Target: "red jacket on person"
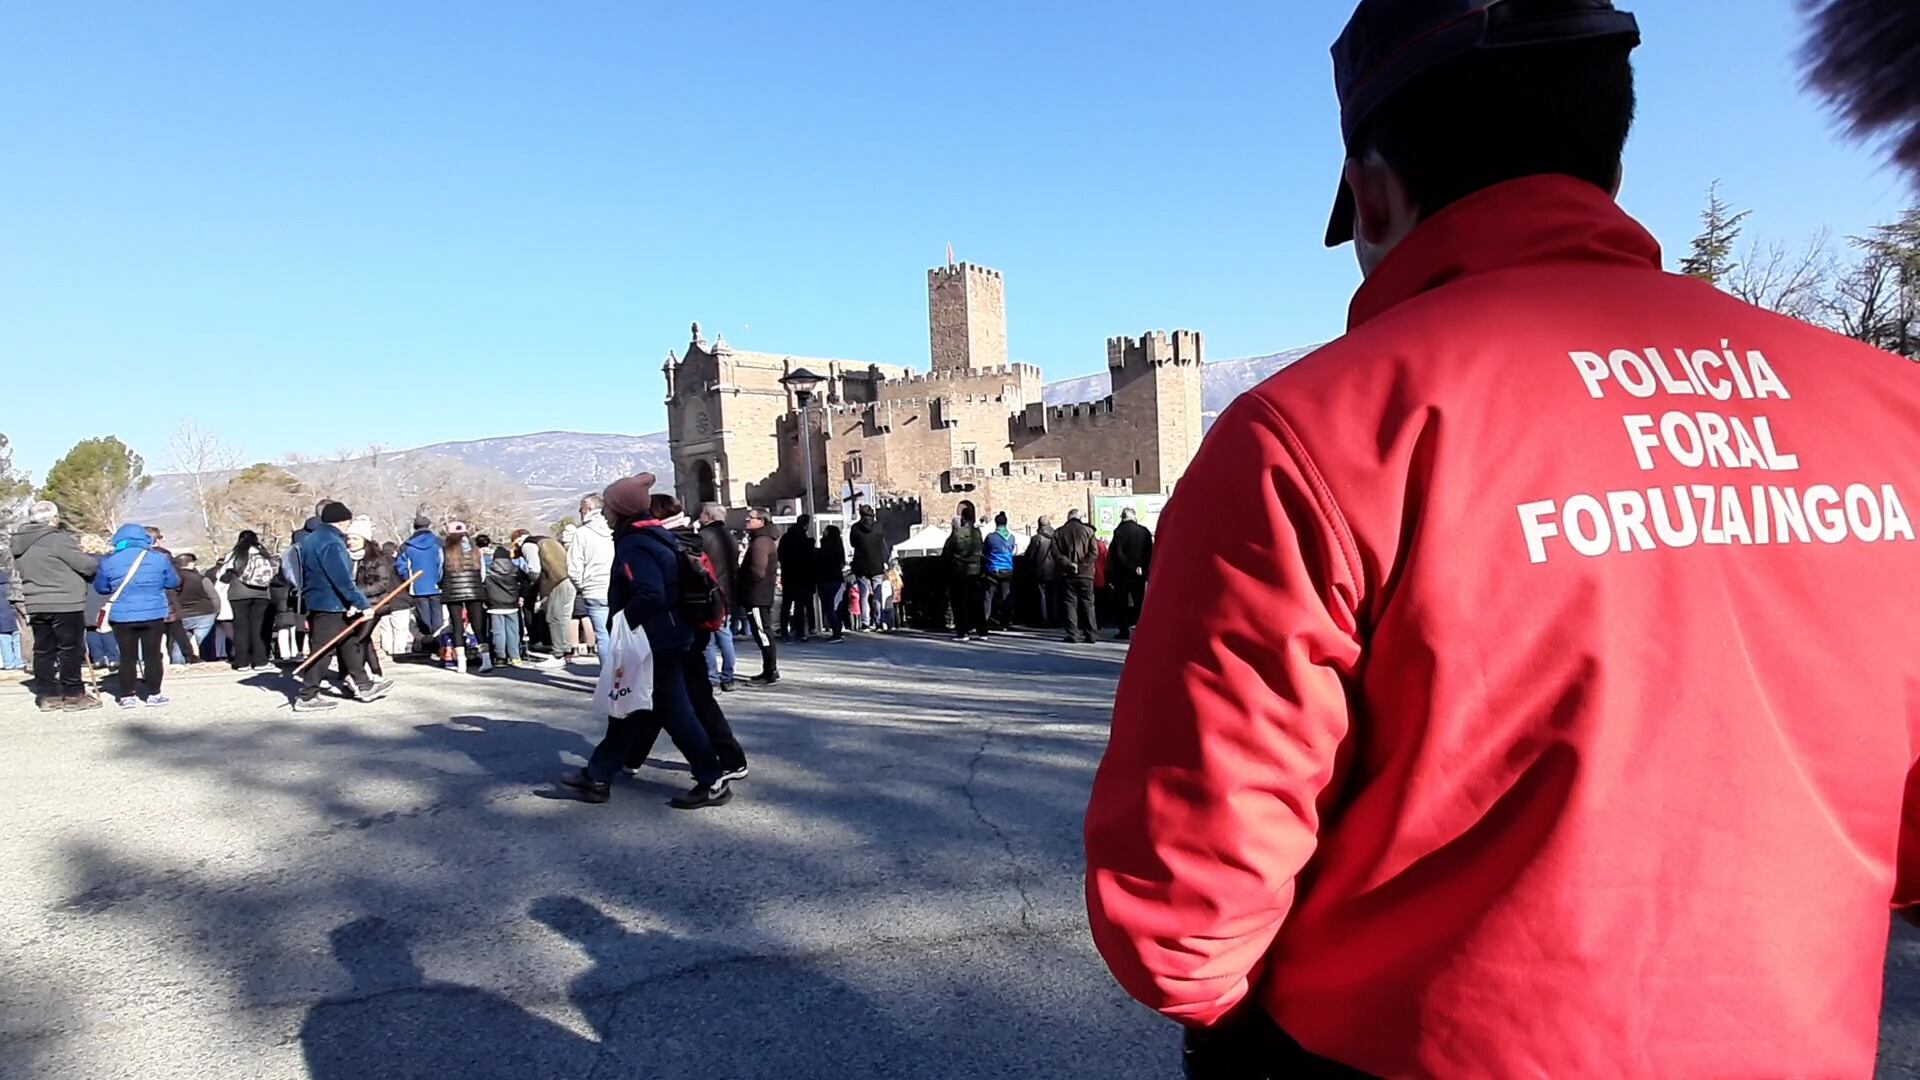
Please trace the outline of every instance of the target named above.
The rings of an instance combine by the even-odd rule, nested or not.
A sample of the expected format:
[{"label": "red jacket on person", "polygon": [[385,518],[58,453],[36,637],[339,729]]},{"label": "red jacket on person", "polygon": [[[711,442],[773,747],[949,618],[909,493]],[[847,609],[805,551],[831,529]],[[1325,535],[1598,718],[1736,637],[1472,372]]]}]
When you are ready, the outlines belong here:
[{"label": "red jacket on person", "polygon": [[1160,519],[1157,560],[1086,819],[1089,911],[1096,945],[1125,989],[1169,1017],[1204,1027],[1249,999],[1311,1052],[1383,1076],[1543,1077],[1870,1076],[1890,907],[1920,902],[1920,814],[1906,792],[1920,728],[1920,656],[1910,623],[1920,599],[1920,366],[1736,301],[1704,284],[1660,272],[1657,243],[1597,188],[1566,177],[1535,177],[1480,192],[1423,222],[1356,294],[1349,334],[1242,397],[1214,427]]}]

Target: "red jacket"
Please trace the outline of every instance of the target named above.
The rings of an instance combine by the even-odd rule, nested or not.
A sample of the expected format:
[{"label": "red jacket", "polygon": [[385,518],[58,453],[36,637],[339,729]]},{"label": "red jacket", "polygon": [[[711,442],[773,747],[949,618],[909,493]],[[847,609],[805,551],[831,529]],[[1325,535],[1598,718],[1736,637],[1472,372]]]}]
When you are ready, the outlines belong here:
[{"label": "red jacket", "polygon": [[1216,424],[1162,516],[1156,565],[1087,816],[1088,902],[1095,942],[1125,989],[1173,1019],[1209,1026],[1249,995],[1310,1051],[1385,1077],[1868,1077],[1873,1067],[1889,906],[1920,901],[1920,812],[1903,804],[1920,726],[1920,655],[1910,621],[1920,602],[1920,366],[1743,304],[1701,283],[1661,273],[1656,242],[1596,187],[1546,176],[1483,191],[1424,222],[1360,289],[1347,335],[1241,398]]}]

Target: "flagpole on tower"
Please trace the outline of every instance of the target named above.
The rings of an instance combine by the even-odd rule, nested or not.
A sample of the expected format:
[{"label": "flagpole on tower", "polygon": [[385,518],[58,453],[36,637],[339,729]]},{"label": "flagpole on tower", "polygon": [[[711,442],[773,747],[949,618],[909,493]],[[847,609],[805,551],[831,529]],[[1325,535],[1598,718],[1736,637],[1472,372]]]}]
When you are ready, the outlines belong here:
[{"label": "flagpole on tower", "polygon": [[950,267],[956,266],[953,246],[950,241],[947,245],[947,266]]}]

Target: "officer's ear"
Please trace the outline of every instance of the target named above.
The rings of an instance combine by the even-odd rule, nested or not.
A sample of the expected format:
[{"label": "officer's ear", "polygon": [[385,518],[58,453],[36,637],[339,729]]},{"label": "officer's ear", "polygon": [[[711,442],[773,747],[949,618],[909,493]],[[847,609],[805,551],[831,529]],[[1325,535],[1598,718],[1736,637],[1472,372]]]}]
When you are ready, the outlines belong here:
[{"label": "officer's ear", "polygon": [[1357,256],[1364,272],[1369,273],[1420,221],[1419,209],[1413,204],[1404,183],[1379,153],[1370,150],[1359,156],[1347,158],[1342,175],[1355,200],[1354,235]]},{"label": "officer's ear", "polygon": [[1612,184],[1609,190],[1609,194],[1617,199],[1623,187],[1624,179],[1624,162],[1616,169]]}]

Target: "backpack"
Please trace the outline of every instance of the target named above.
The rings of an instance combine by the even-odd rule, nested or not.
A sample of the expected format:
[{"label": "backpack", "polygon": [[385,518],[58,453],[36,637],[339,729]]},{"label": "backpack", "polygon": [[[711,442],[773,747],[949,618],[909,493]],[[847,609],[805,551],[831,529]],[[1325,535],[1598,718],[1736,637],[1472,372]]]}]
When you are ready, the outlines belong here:
[{"label": "backpack", "polygon": [[239,576],[241,582],[244,586],[255,589],[266,589],[271,585],[278,568],[274,562],[263,555],[257,547],[250,551]]},{"label": "backpack", "polygon": [[677,536],[675,548],[678,572],[679,612],[683,620],[695,627],[711,632],[718,632],[727,624],[728,605],[710,558],[696,540]]}]

